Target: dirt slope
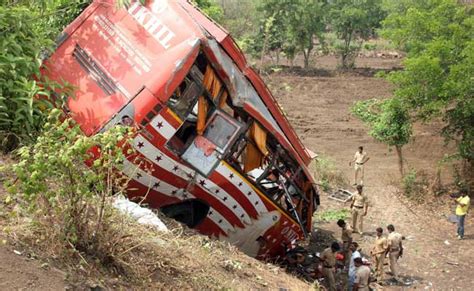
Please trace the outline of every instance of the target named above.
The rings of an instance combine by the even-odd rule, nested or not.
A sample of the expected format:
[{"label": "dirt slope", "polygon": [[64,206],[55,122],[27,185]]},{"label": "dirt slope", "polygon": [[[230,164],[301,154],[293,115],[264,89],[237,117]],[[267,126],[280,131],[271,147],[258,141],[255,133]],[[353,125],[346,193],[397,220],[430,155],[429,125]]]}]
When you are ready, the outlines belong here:
[{"label": "dirt slope", "polygon": [[39,262],[34,260],[30,260],[21,255],[15,254],[13,250],[2,246],[0,249],[0,290],[64,290],[66,285],[64,281],[63,274],[59,271],[54,270],[45,265],[41,266]]},{"label": "dirt slope", "polygon": [[[352,181],[353,171],[348,165],[359,145],[363,145],[371,157],[366,168],[365,190],[369,197],[371,204],[368,216],[364,222],[366,231],[373,233],[378,226],[386,227],[389,223],[394,224],[399,231],[409,239],[405,241],[406,248],[405,255],[401,261],[401,271],[407,283],[413,284],[412,288],[423,288],[435,290],[470,290],[474,281],[474,270],[470,266],[474,260],[473,242],[474,236],[474,220],[472,216],[467,219],[466,240],[458,241],[454,239],[455,227],[445,219],[452,211],[450,204],[443,204],[438,201],[431,208],[412,206],[407,200],[396,195],[396,188],[392,186],[399,176],[395,153],[389,151],[385,145],[376,142],[366,134],[367,130],[362,123],[350,115],[349,108],[356,101],[370,98],[389,96],[391,86],[383,80],[373,78],[344,75],[333,77],[302,77],[281,73],[267,78],[271,88],[306,145],[315,152],[331,157],[348,178]],[[439,123],[416,127],[414,140],[405,149],[405,157],[410,167],[432,174],[436,172],[437,161],[453,149],[444,147],[442,139],[437,134],[440,129]],[[342,208],[342,204],[328,199],[323,194],[321,211]],[[321,230],[339,238],[340,232],[335,222],[320,225]],[[362,243],[362,248],[367,254],[373,239],[372,235],[361,238],[357,235],[355,239]],[[450,168],[443,168],[441,179],[445,182],[451,179]],[[385,287],[385,289],[405,290],[402,286],[397,287]]]}]

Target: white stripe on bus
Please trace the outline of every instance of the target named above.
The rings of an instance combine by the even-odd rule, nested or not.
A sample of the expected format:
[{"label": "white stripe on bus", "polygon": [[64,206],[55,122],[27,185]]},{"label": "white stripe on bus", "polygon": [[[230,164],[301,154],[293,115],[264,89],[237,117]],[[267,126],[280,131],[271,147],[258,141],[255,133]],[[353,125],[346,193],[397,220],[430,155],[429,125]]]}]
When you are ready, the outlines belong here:
[{"label": "white stripe on bus", "polygon": [[176,133],[177,129],[172,126],[161,114],[157,114],[150,122],[151,126],[161,135],[167,140],[168,140]]},{"label": "white stripe on bus", "polygon": [[[206,190],[209,194],[213,196],[217,199],[223,202],[226,206],[230,210],[240,219],[243,224],[251,224],[252,222],[248,214],[245,210],[240,204],[240,203],[236,201],[234,197],[228,193],[223,189],[210,180],[198,174],[197,173],[196,179],[196,183]],[[204,185],[200,184],[204,181]]]},{"label": "white stripe on bus", "polygon": [[228,168],[225,162],[221,162],[215,170],[224,176],[227,181],[231,183],[237,188],[241,191],[243,196],[246,197],[256,210],[258,214],[266,213],[268,210],[262,201],[260,197],[253,188],[248,184],[249,182],[241,178],[239,174],[234,173],[233,171]]}]

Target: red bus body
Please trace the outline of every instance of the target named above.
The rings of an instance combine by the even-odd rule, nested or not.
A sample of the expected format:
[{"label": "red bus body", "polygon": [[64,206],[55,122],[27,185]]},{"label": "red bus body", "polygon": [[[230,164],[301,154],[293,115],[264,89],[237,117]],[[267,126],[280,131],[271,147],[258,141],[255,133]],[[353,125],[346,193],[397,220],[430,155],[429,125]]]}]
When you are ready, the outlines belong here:
[{"label": "red bus body", "polygon": [[[134,124],[138,129],[132,143],[137,153],[124,163],[122,172],[131,178],[127,192],[130,198],[145,196],[150,207],[157,208],[209,236],[231,242],[248,254],[258,258],[269,258],[281,255],[296,241],[301,239],[311,230],[311,218],[320,200],[307,166],[311,158],[284,115],[279,106],[257,73],[248,66],[244,56],[228,33],[184,0],[168,1],[150,1],[144,6],[135,1],[127,8],[119,8],[114,1],[94,1],[63,33],[57,49],[45,63],[43,73],[51,79],[71,84],[75,87],[74,97],[67,101],[67,111],[78,123],[86,135],[93,135],[119,123]],[[259,161],[251,159],[251,154],[256,155]]]}]

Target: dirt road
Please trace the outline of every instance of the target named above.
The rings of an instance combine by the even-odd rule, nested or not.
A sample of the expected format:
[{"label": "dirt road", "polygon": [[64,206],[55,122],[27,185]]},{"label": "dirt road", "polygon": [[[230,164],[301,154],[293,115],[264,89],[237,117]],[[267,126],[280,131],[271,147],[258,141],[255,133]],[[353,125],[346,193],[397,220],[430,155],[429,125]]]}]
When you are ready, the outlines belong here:
[{"label": "dirt road", "polygon": [[[466,240],[459,241],[455,239],[455,227],[445,219],[451,212],[451,206],[437,202],[432,208],[414,206],[403,197],[399,197],[393,184],[399,177],[395,153],[389,151],[385,145],[376,142],[366,134],[367,130],[362,123],[350,115],[349,109],[355,101],[370,98],[390,96],[391,86],[383,80],[367,77],[350,76],[322,77],[301,77],[282,73],[268,77],[270,87],[283,107],[293,125],[308,147],[319,154],[331,157],[348,178],[352,181],[353,171],[348,165],[358,146],[363,145],[371,157],[367,165],[365,175],[365,190],[369,197],[371,205],[364,227],[366,232],[373,233],[378,226],[386,227],[390,222],[407,238],[404,242],[406,248],[404,257],[400,261],[402,274],[408,286],[385,287],[385,290],[404,290],[413,288],[429,290],[471,290],[474,282],[474,270],[470,265],[474,260],[474,252],[472,248],[474,239],[474,220],[472,216],[467,219]],[[437,133],[440,129],[440,124],[416,126],[414,140],[405,147],[405,157],[409,166],[433,175],[436,171],[437,161],[452,149],[443,147],[443,142]],[[323,194],[321,211],[346,207],[340,203],[330,200]],[[335,222],[319,225],[322,230],[333,232],[335,237],[339,238],[340,232]],[[368,252],[374,234],[356,238],[362,245],[363,251]],[[450,168],[443,168],[441,175],[443,182],[451,179]]]}]

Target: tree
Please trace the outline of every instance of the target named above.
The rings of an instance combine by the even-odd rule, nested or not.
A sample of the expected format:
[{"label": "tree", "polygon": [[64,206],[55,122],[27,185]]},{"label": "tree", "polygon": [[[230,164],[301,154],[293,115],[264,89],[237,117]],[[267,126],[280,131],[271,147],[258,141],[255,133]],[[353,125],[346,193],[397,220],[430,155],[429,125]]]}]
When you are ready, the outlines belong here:
[{"label": "tree", "polygon": [[341,65],[344,70],[354,66],[355,58],[362,45],[364,40],[375,34],[375,29],[380,26],[380,22],[385,16],[380,0],[333,0],[328,7],[329,20],[332,29],[336,34],[340,41],[336,48],[337,52],[341,58]]},{"label": "tree", "polygon": [[256,28],[258,24],[260,16],[257,10],[263,0],[241,0],[237,1],[233,0],[218,0],[218,5],[222,8],[223,14],[220,23],[231,33],[233,37],[239,41],[256,34]]},{"label": "tree", "polygon": [[412,134],[412,127],[409,112],[400,99],[396,98],[381,101],[376,99],[357,102],[352,109],[352,113],[364,122],[370,127],[369,135],[370,135],[377,140],[395,148],[397,154],[400,174],[402,178],[404,175],[404,163],[402,151],[402,147],[409,142],[409,140]]},{"label": "tree", "polygon": [[434,118],[441,118],[445,123],[442,133],[447,140],[455,141],[458,148],[457,156],[467,161],[472,167],[474,163],[474,54],[474,21],[473,10],[468,6],[459,5],[455,0],[404,0],[399,5],[389,6],[389,14],[384,23],[382,34],[408,53],[404,65],[404,70],[390,73],[387,78],[396,86],[394,95],[404,103],[418,120],[428,121]]},{"label": "tree", "polygon": [[324,43],[323,34],[325,31],[325,27],[323,12],[323,6],[325,5],[322,1],[314,0],[301,0],[299,1],[290,1],[287,14],[286,22],[287,22],[287,44],[284,50],[287,55],[291,55],[291,51],[301,52],[304,57],[304,68],[308,68],[311,54],[315,46],[315,40],[320,44]]},{"label": "tree", "polygon": [[220,21],[222,17],[223,13],[223,11],[221,7],[213,0],[194,0],[193,2],[205,13],[211,18],[216,21]]},{"label": "tree", "polygon": [[[324,21],[322,15],[324,2],[321,0],[265,0],[259,8],[262,14],[262,24],[259,33],[256,37],[256,45],[258,45],[258,40],[267,40],[267,48],[271,51],[277,51],[277,59],[280,52],[282,50],[291,62],[298,53],[302,53],[304,57],[304,65],[306,69],[309,65],[309,60],[312,52],[316,44],[316,39],[321,45],[323,38],[323,33],[325,29]],[[271,19],[271,26],[268,25],[268,19]]]}]

